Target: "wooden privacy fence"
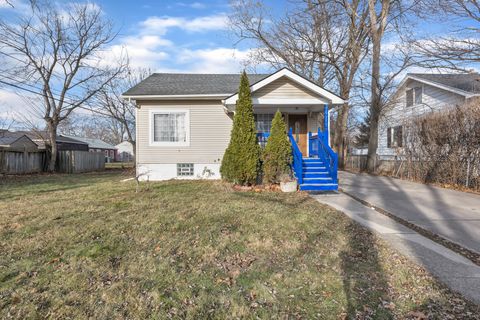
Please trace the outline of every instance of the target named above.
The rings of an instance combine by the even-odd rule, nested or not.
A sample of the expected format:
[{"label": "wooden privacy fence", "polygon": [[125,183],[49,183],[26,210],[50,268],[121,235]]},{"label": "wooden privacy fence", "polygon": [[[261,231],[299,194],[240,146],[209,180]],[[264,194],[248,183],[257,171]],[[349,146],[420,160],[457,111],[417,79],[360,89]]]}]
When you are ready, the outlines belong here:
[{"label": "wooden privacy fence", "polygon": [[80,151],[74,150],[76,151],[59,151],[57,159],[57,171],[64,173],[77,173],[94,171],[105,170],[105,156],[103,152],[96,152]]},{"label": "wooden privacy fence", "polygon": [[[0,152],[0,174],[26,174],[43,172],[47,170],[49,157],[45,151],[35,152],[1,151]],[[59,151],[57,155],[57,164],[56,171],[64,173],[77,173],[104,170],[105,168],[105,156],[103,152],[73,151]]]},{"label": "wooden privacy fence", "polygon": [[23,174],[36,173],[44,171],[45,161],[46,163],[46,157],[45,152],[31,152],[9,151],[0,151],[0,174]]}]

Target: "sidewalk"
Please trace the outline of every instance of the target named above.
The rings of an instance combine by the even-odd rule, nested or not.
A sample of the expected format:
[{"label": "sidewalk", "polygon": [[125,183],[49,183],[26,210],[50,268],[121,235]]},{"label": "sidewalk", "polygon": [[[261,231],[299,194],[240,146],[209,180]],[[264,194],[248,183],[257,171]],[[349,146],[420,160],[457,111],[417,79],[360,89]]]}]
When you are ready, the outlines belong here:
[{"label": "sidewalk", "polygon": [[372,231],[378,234],[393,247],[423,267],[453,290],[458,292],[471,301],[480,304],[480,267],[476,265],[469,260],[404,226],[384,215],[364,205],[350,197],[342,193],[338,194],[318,195],[312,195],[313,198],[320,202],[331,206],[338,210],[343,212],[352,219]]}]

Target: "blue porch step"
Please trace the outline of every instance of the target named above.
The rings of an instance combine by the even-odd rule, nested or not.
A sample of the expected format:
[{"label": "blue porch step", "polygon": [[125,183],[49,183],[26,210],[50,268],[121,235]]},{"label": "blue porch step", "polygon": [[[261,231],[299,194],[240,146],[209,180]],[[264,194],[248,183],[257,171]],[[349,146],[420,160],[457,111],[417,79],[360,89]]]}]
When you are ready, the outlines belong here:
[{"label": "blue porch step", "polygon": [[330,177],[329,173],[325,170],[324,171],[303,173],[302,176],[304,179],[307,178],[317,178]]},{"label": "blue porch step", "polygon": [[334,182],[334,181],[330,175],[328,168],[328,164],[322,160],[318,158],[303,158],[302,165],[302,176],[303,180],[301,185],[299,186],[300,190],[305,191],[333,191],[338,189],[338,184]]},{"label": "blue porch step", "polygon": [[326,166],[312,167],[305,167],[305,165],[302,169],[304,174],[307,173],[319,173],[328,172],[327,168]]},{"label": "blue porch step", "polygon": [[338,190],[338,184],[336,183],[328,183],[314,184],[304,183],[300,185],[300,190],[303,191],[334,191]]}]

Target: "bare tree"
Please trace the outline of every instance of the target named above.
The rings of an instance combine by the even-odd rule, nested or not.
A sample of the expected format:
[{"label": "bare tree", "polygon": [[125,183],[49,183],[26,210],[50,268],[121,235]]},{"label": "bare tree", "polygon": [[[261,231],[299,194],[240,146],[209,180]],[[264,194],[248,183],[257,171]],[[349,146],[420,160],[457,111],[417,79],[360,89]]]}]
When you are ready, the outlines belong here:
[{"label": "bare tree", "polygon": [[87,102],[123,71],[123,65],[113,68],[106,68],[101,65],[99,54],[116,36],[111,22],[104,19],[100,8],[93,4],[69,3],[61,7],[52,1],[31,1],[31,13],[19,15],[14,21],[0,19],[0,48],[5,58],[3,77],[7,77],[10,83],[16,85],[22,84],[32,86],[40,83],[37,94],[42,97],[41,115],[45,122],[48,133],[51,155],[48,167],[49,171],[54,171],[57,156],[56,135],[59,124],[70,116],[72,112]]},{"label": "bare tree", "polygon": [[92,104],[92,111],[109,119],[110,127],[116,129],[116,132],[120,133],[117,144],[125,140],[131,143],[135,149],[135,118],[136,104],[123,98],[122,94],[130,88],[134,86],[151,74],[151,71],[147,69],[136,69],[126,68],[120,77],[112,81],[96,94]]},{"label": "bare tree", "polygon": [[368,171],[373,172],[375,169],[375,160],[378,143],[378,124],[382,107],[381,94],[380,66],[381,62],[381,50],[382,42],[387,26],[388,18],[390,14],[391,4],[391,0],[368,0],[369,15],[370,21],[370,36],[372,44],[371,65],[371,89],[370,122],[370,137],[368,147],[368,156],[367,167]]},{"label": "bare tree", "polygon": [[14,124],[15,123],[13,119],[9,119],[2,117],[0,117],[0,138],[1,136],[1,131],[8,131]]},{"label": "bare tree", "polygon": [[421,16],[424,11],[430,14],[425,19],[440,19],[445,18],[452,22],[452,30],[439,36],[432,36],[422,39],[412,39],[411,42],[418,54],[419,64],[426,67],[448,68],[456,70],[464,70],[470,68],[472,63],[480,63],[480,1],[476,0],[420,0]]},{"label": "bare tree", "polygon": [[4,2],[5,3],[12,8],[14,8],[14,6],[10,0],[1,0],[0,2]]},{"label": "bare tree", "polygon": [[[368,34],[368,7],[364,0],[320,1],[310,0],[298,1],[295,9],[279,19],[274,19],[262,3],[244,0],[233,3],[233,13],[230,19],[233,28],[240,40],[254,41],[258,47],[253,57],[253,61],[267,62],[275,68],[286,66],[299,73],[321,86],[325,86],[338,91],[345,100],[349,99],[353,83],[359,68],[367,52]],[[339,165],[343,168],[346,131],[350,105],[347,103],[338,109],[337,125],[335,126],[334,143],[335,147],[339,153]]]},{"label": "bare tree", "polygon": [[297,10],[291,12],[277,19],[272,16],[268,8],[261,2],[250,0],[240,0],[232,3],[232,14],[230,18],[230,24],[239,41],[253,41],[257,46],[257,50],[253,53],[251,58],[253,63],[267,63],[275,68],[286,67],[306,77],[322,86],[329,82],[332,78],[332,72],[327,63],[320,57],[320,53],[325,47],[324,29],[319,26],[320,21],[329,22],[329,15],[317,16],[319,10],[314,10],[315,4],[309,0],[303,2],[299,1]]}]

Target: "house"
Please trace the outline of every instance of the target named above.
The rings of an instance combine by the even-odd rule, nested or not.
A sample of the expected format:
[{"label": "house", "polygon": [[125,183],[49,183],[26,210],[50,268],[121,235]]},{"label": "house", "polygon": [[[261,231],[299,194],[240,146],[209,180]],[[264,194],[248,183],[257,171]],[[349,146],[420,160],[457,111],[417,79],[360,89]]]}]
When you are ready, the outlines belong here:
[{"label": "house", "polygon": [[115,147],[117,151],[117,156],[115,160],[121,162],[132,162],[134,159],[133,144],[127,141],[123,141],[115,146]]},{"label": "house", "polygon": [[62,135],[62,137],[77,140],[88,145],[88,151],[93,152],[103,152],[105,155],[105,160],[107,163],[115,161],[116,155],[116,147],[100,139],[74,136]]},{"label": "house", "polygon": [[[152,75],[123,94],[125,99],[134,100],[137,106],[136,115],[136,161],[137,173],[141,179],[147,180],[185,179],[202,178],[219,179],[221,160],[229,142],[238,93],[240,74],[184,74],[158,73]],[[333,106],[343,104],[345,100],[286,68],[270,74],[249,74],[249,78],[256,125],[260,144],[264,144],[269,134],[272,118],[277,109],[281,111],[289,128],[289,137],[294,157],[293,170],[302,190],[334,190],[338,188],[337,175],[337,156],[330,147],[329,134],[329,111]]]},{"label": "house", "polygon": [[417,117],[433,111],[439,111],[443,109],[462,105],[472,99],[480,96],[480,74],[476,73],[460,74],[429,74],[409,73],[400,83],[396,92],[394,93],[392,107],[387,110],[382,116],[379,122],[378,133],[378,147],[377,152],[381,159],[390,159],[400,154],[404,145],[405,139],[405,124]]},{"label": "house", "polygon": [[[56,138],[57,151],[88,151],[88,144],[78,140],[66,137],[61,135],[57,135]],[[47,131],[18,131],[27,136],[37,145],[39,150],[45,150],[49,140],[48,133]]]},{"label": "house", "polygon": [[33,152],[38,151],[38,146],[26,135],[20,132],[14,132],[6,130],[0,130],[0,150],[10,151]]}]

